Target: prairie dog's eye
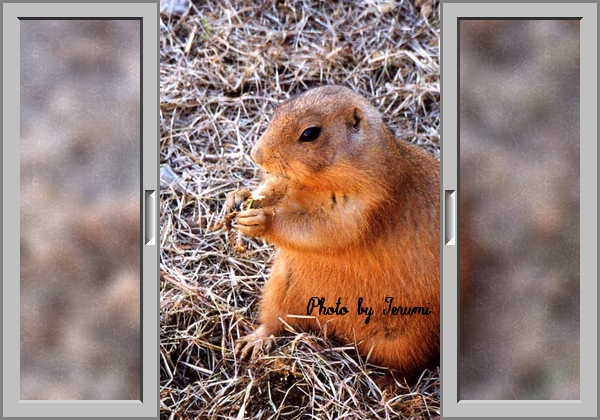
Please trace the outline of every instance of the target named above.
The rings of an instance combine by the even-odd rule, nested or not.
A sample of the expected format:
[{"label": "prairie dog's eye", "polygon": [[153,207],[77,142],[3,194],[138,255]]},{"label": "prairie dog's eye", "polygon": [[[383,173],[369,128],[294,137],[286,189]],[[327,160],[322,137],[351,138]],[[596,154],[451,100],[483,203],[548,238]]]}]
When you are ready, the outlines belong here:
[{"label": "prairie dog's eye", "polygon": [[319,136],[321,132],[321,127],[314,126],[316,127],[310,127],[304,130],[299,139],[300,142],[311,142],[317,139]]}]

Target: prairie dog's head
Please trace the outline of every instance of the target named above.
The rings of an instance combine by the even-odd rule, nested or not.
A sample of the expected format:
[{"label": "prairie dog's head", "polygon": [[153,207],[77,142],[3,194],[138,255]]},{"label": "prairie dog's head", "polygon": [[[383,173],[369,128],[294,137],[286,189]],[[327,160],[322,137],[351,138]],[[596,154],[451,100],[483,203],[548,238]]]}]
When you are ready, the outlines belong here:
[{"label": "prairie dog's head", "polygon": [[357,172],[369,171],[384,148],[384,138],[390,135],[379,113],[365,98],[349,89],[341,86],[325,86],[312,89],[283,103],[276,109],[273,119],[266,130],[252,149],[251,155],[255,162],[265,171],[270,174],[285,177],[303,184],[332,189],[342,186],[348,186],[347,182],[356,182]]}]

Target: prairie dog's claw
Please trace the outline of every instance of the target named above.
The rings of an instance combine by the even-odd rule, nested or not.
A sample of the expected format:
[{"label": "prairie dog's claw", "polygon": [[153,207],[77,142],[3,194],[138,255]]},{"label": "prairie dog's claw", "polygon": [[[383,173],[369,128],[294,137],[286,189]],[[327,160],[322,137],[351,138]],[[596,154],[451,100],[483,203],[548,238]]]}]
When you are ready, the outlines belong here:
[{"label": "prairie dog's claw", "polygon": [[267,335],[264,328],[259,327],[256,331],[240,338],[236,342],[234,352],[240,355],[241,360],[247,360],[249,356],[256,358],[263,354],[269,353],[273,347],[275,339],[273,335]]},{"label": "prairie dog's claw", "polygon": [[235,210],[236,211],[241,210],[241,205],[253,194],[249,190],[245,189],[234,191],[227,194],[225,205],[226,209],[226,213],[230,213]]}]

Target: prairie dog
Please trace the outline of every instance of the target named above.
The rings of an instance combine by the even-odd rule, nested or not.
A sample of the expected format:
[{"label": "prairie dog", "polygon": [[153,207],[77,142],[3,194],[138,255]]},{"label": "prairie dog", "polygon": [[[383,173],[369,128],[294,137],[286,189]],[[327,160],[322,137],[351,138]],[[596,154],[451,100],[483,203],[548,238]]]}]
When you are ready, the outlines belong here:
[{"label": "prairie dog", "polygon": [[[260,237],[275,245],[278,251],[263,293],[256,331],[240,340],[237,347],[245,356],[271,341],[270,337],[283,329],[280,319],[303,330],[325,328],[327,333],[356,344],[362,355],[369,355],[370,362],[409,373],[439,364],[440,287],[439,162],[427,153],[395,137],[384,123],[380,114],[365,98],[347,88],[339,86],[325,86],[312,89],[281,104],[276,110],[269,126],[252,149],[251,156],[265,173],[263,182],[253,194],[252,205],[243,207],[235,219],[236,227],[247,236]],[[228,195],[228,207],[238,206],[252,194],[247,189]]]}]

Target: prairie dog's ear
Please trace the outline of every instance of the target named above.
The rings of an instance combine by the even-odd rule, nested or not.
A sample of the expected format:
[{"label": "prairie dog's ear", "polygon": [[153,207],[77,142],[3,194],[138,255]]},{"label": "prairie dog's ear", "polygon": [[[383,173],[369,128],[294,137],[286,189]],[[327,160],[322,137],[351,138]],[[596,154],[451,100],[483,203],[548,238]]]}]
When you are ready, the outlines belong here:
[{"label": "prairie dog's ear", "polygon": [[350,127],[353,131],[358,132],[360,129],[362,121],[364,118],[364,114],[362,110],[358,107],[353,107],[352,112],[350,123]]}]

